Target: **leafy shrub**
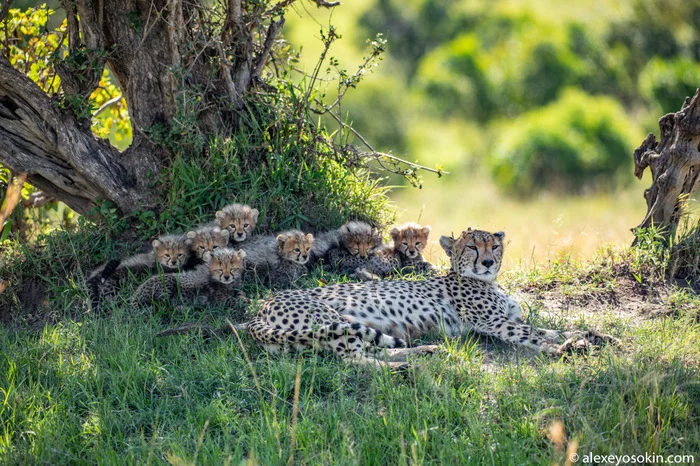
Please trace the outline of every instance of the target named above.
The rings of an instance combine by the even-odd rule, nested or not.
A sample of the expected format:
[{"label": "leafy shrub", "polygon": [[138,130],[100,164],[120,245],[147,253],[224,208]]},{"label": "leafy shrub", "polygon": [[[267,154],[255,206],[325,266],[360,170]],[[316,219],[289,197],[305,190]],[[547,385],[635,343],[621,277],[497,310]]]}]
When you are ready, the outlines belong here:
[{"label": "leafy shrub", "polygon": [[649,101],[659,106],[662,113],[666,113],[678,111],[682,105],[684,97],[694,95],[700,84],[700,63],[687,58],[677,58],[666,61],[657,58],[650,61],[642,71],[639,77],[639,85],[642,95]]},{"label": "leafy shrub", "polygon": [[529,109],[544,105],[555,99],[565,87],[580,83],[587,74],[583,58],[576,55],[571,49],[570,39],[565,28],[539,21],[526,14],[511,15],[496,15],[487,19],[472,32],[464,34],[436,49],[425,57],[418,71],[417,81],[429,97],[435,107],[471,119],[484,122],[498,115],[515,116]]},{"label": "leafy shrub", "polygon": [[528,113],[508,124],[499,133],[499,142],[489,156],[489,164],[497,184],[506,190],[526,194],[546,189],[562,192],[574,192],[593,184],[609,186],[624,179],[624,172],[629,169],[633,149],[640,138],[619,104],[607,97],[593,97],[579,91],[570,90],[565,92],[559,100],[543,108]]}]

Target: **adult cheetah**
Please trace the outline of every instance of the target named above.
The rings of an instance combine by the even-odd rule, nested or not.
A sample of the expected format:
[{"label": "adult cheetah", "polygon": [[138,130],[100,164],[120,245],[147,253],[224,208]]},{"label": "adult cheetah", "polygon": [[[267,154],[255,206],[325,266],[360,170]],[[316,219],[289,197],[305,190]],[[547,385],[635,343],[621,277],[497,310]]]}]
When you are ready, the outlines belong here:
[{"label": "adult cheetah", "polygon": [[[593,332],[566,332],[533,328],[520,320],[519,307],[514,300],[502,292],[493,283],[501,266],[505,236],[503,232],[493,233],[468,229],[456,239],[444,236],[439,240],[450,259],[452,269],[445,275],[419,281],[380,281],[361,283],[348,283],[312,289],[291,290],[275,295],[263,305],[257,316],[246,326],[250,335],[265,346],[283,346],[306,347],[317,344],[334,350],[343,356],[364,357],[365,346],[355,343],[351,352],[345,343],[349,336],[339,337],[336,332],[329,336],[324,333],[328,325],[337,325],[343,332],[350,328],[350,323],[359,325],[358,330],[370,328],[384,334],[403,339],[415,338],[430,330],[437,329],[449,336],[459,335],[471,330],[515,344],[558,355],[574,349],[615,340],[613,338]],[[316,333],[314,328],[324,329]]]}]

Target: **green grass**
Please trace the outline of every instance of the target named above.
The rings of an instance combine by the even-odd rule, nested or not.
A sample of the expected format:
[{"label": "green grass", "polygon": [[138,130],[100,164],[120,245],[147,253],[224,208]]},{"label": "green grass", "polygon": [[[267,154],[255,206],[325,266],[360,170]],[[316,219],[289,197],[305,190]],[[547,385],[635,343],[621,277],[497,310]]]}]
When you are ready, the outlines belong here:
[{"label": "green grass", "polygon": [[[548,439],[550,427],[558,420],[564,424],[567,442],[577,441],[579,454],[691,454],[700,451],[700,350],[699,299],[692,293],[672,289],[667,307],[674,311],[660,318],[630,319],[613,307],[594,316],[583,313],[569,320],[539,315],[537,306],[531,307],[531,321],[556,326],[594,326],[620,338],[623,346],[603,348],[599,354],[558,360],[474,337],[444,341],[445,352],[417,361],[405,374],[352,366],[325,354],[268,355],[246,336],[204,339],[196,333],[158,339],[157,332],[182,322],[221,323],[230,313],[224,309],[177,309],[167,306],[151,311],[129,309],[126,289],[101,315],[74,311],[87,308],[82,283],[63,285],[63,292],[47,306],[65,317],[37,331],[21,324],[0,329],[0,463],[155,464],[429,464],[564,464],[564,453]],[[591,270],[572,263],[557,268],[507,272],[507,288],[542,282],[550,289],[560,281],[584,294],[606,280],[582,282]],[[303,285],[314,286],[319,278],[335,281],[332,275],[317,273]]]}]

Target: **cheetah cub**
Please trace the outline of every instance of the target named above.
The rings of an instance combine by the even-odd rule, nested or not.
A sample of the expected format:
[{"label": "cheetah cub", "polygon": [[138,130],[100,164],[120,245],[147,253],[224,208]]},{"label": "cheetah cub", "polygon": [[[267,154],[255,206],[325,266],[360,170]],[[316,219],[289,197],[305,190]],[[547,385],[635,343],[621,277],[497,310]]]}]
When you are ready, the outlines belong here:
[{"label": "cheetah cub", "polygon": [[330,248],[327,254],[328,261],[332,269],[340,273],[347,274],[353,273],[357,270],[368,266],[370,256],[374,250],[382,245],[382,239],[377,229],[364,222],[352,221],[345,224],[338,229],[339,241],[339,246]]},{"label": "cheetah cub", "polygon": [[172,301],[178,298],[184,302],[214,303],[219,304],[238,298],[244,267],[245,252],[234,250],[230,248],[217,248],[208,255],[208,263],[203,264],[190,271],[152,276],[139,286],[132,297],[131,302],[132,306],[148,305],[155,301],[167,300]]},{"label": "cheetah cub", "polygon": [[215,224],[223,230],[228,230],[230,235],[229,240],[232,246],[237,243],[242,243],[251,237],[257,225],[259,214],[258,210],[246,205],[236,203],[226,206],[215,213]]},{"label": "cheetah cub", "polygon": [[226,228],[222,230],[219,226],[205,225],[186,233],[186,234],[191,253],[203,261],[208,261],[212,252],[216,249],[226,247],[229,241],[230,233]]},{"label": "cheetah cub", "polygon": [[409,267],[421,272],[433,271],[433,266],[423,258],[422,254],[429,241],[429,236],[431,229],[430,225],[423,226],[413,223],[407,223],[400,226],[392,228],[390,232],[393,242],[394,248],[396,255],[399,259],[401,268]]},{"label": "cheetah cub", "polygon": [[397,270],[424,272],[434,272],[435,268],[423,258],[422,253],[428,243],[429,234],[431,230],[430,226],[424,227],[414,223],[408,223],[391,229],[392,243],[375,249],[371,255],[366,268],[355,273],[362,274],[375,274],[381,277],[385,277]]},{"label": "cheetah cub", "polygon": [[303,275],[307,272],[307,264],[310,258],[314,239],[313,234],[306,234],[298,230],[289,230],[274,236],[260,236],[254,237],[241,246],[241,250],[245,251],[247,267],[251,272],[250,277],[278,289],[288,288]]},{"label": "cheetah cub", "polygon": [[152,273],[160,269],[166,272],[176,272],[180,270],[189,270],[202,263],[191,253],[190,242],[185,235],[163,235],[154,240],[151,245],[153,249],[149,252],[134,255],[122,260],[112,260],[95,269],[89,274],[87,281],[94,307],[98,306],[101,299],[116,294],[120,283],[131,275],[139,275],[143,273]]}]

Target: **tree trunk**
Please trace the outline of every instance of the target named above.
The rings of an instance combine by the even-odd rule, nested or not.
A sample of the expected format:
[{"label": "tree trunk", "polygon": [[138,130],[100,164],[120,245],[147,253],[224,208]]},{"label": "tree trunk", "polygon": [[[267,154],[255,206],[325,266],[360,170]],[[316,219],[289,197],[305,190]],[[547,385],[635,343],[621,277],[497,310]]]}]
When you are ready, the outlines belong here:
[{"label": "tree trunk", "polygon": [[[267,59],[274,38],[284,20],[274,21],[293,1],[283,1],[267,12],[254,2],[245,5],[253,11],[244,11],[240,0],[228,0],[222,27],[216,12],[199,0],[61,0],[67,15],[69,56],[55,65],[55,70],[61,79],[62,99],[52,99],[27,77],[13,68],[7,59],[0,57],[0,162],[15,172],[27,172],[29,182],[49,195],[63,201],[79,213],[84,213],[101,200],[110,200],[125,214],[137,209],[156,207],[159,199],[154,184],[161,169],[169,165],[173,155],[168,144],[151,136],[154,130],[165,135],[175,125],[189,125],[184,129],[209,135],[233,130],[236,111],[242,107],[242,100]],[[112,71],[126,100],[133,130],[133,144],[121,153],[108,143],[93,136],[88,118],[65,102],[85,102],[97,85],[105,65]],[[188,99],[195,108],[186,122],[177,120],[182,102]],[[268,21],[267,34],[260,32],[264,21]]]},{"label": "tree trunk", "polygon": [[634,152],[635,176],[641,180],[645,168],[649,167],[652,175],[652,185],[643,193],[647,203],[647,214],[637,228],[646,228],[652,226],[665,227],[666,235],[670,235],[674,227],[678,225],[684,202],[696,191],[700,182],[700,87],[692,98],[687,97],[680,111],[663,116],[659,121],[660,131],[660,142],[651,132]]}]

